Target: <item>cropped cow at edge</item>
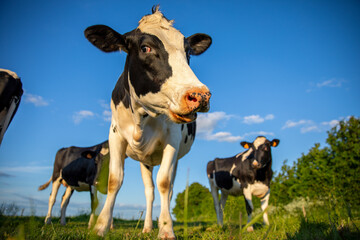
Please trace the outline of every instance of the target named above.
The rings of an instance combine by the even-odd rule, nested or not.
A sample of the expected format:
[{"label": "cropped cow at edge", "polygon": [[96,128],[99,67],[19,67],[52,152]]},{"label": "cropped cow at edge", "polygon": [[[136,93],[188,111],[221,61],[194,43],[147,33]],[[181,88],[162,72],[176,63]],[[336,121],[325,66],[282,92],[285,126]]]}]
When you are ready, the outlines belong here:
[{"label": "cropped cow at edge", "polygon": [[20,79],[17,74],[9,70],[4,69],[0,69],[0,146],[2,141],[2,140],[6,131],[10,124],[19,106],[22,94],[23,94],[22,84]]},{"label": "cropped cow at edge", "polygon": [[[261,199],[261,208],[263,211],[267,208],[270,195],[270,183],[273,173],[271,167],[272,163],[271,148],[278,146],[280,140],[276,139],[270,141],[262,136],[258,136],[253,143],[245,142],[241,142],[241,145],[248,150],[240,153],[235,156],[227,158],[218,158],[207,163],[207,174],[209,181],[214,202],[215,209],[217,216],[218,225],[223,225],[223,212],[228,195],[237,196],[243,194],[245,199],[247,214],[248,212],[248,222],[250,222],[253,209],[252,196],[253,195]],[[263,213],[263,219],[265,224],[269,224],[267,213]],[[221,192],[221,197],[220,202],[218,192],[219,188]],[[254,231],[252,226],[247,229],[249,231]]]},{"label": "cropped cow at edge", "polygon": [[91,201],[91,214],[89,222],[89,228],[93,225],[95,218],[95,211],[98,205],[97,190],[103,194],[107,194],[107,187],[109,167],[109,153],[108,140],[102,143],[91,147],[73,147],[63,148],[58,151],[55,158],[53,173],[48,182],[40,186],[38,190],[43,190],[48,187],[52,180],[52,190],[49,199],[48,213],[45,219],[45,224],[50,224],[52,209],[56,199],[57,193],[61,184],[63,184],[66,188],[61,203],[61,224],[66,225],[65,215],[67,206],[74,190],[79,191],[90,191]]},{"label": "cropped cow at edge", "polygon": [[166,19],[157,7],[153,9],[152,14],[144,16],[136,29],[122,35],[109,27],[102,25],[91,26],[85,30],[85,36],[91,43],[104,52],[125,51],[127,55],[124,71],[117,82],[112,94],[111,104],[112,120],[109,135],[110,159],[108,193],[105,204],[99,216],[94,229],[97,234],[103,236],[108,230],[113,211],[116,196],[123,182],[125,157],[129,157],[140,162],[142,176],[145,187],[145,192],[147,207],[143,232],[149,232],[152,228],[152,205],[154,198],[154,184],[152,178],[153,166],[160,165],[156,180],[161,199],[161,210],[159,218],[159,238],[175,239],[170,211],[170,203],[178,160],[189,152],[195,136],[195,120],[198,112],[207,112],[209,108],[209,100],[211,95],[207,87],[199,81],[189,66],[190,55],[199,55],[206,51],[212,42],[211,38],[205,34],[195,34],[186,38],[178,30],[173,27],[173,21]]}]

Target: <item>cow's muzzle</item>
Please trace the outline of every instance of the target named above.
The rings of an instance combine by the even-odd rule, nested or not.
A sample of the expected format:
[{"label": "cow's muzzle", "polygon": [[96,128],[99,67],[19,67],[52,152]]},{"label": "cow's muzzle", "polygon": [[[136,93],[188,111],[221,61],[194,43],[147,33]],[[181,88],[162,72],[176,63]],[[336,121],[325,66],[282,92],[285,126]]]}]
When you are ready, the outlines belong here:
[{"label": "cow's muzzle", "polygon": [[190,113],[195,112],[206,112],[209,110],[210,106],[210,102],[211,94],[207,88],[206,87],[204,88],[193,88],[187,91],[184,96],[185,105]]},{"label": "cow's muzzle", "polygon": [[203,87],[204,88],[193,88],[185,92],[181,99],[180,107],[181,105],[180,111],[176,112],[170,110],[170,116],[171,120],[177,123],[188,123],[196,120],[197,112],[205,112],[209,111],[210,105],[210,101],[211,94],[207,88]]}]

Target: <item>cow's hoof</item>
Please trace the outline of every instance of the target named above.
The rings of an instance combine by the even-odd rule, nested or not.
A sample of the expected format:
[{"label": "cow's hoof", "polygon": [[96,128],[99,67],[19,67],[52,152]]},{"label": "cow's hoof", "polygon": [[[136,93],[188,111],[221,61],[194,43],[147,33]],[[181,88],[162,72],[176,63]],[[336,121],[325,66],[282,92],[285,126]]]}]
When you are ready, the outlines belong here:
[{"label": "cow's hoof", "polygon": [[96,224],[94,227],[93,232],[94,230],[94,233],[101,237],[104,237],[107,231],[106,226],[105,226],[101,224]]},{"label": "cow's hoof", "polygon": [[45,224],[47,225],[51,224],[51,217],[46,217],[45,220]]},{"label": "cow's hoof", "polygon": [[66,225],[66,221],[62,221],[59,223],[63,226],[65,226]]},{"label": "cow's hoof", "polygon": [[253,232],[254,231],[253,226],[251,226],[247,228],[248,233],[249,232]]},{"label": "cow's hoof", "polygon": [[142,231],[142,233],[150,233],[152,230],[152,228],[146,227],[147,228],[144,227]]},{"label": "cow's hoof", "polygon": [[174,240],[176,239],[174,233],[172,232],[159,232],[159,236],[157,236],[161,239]]}]

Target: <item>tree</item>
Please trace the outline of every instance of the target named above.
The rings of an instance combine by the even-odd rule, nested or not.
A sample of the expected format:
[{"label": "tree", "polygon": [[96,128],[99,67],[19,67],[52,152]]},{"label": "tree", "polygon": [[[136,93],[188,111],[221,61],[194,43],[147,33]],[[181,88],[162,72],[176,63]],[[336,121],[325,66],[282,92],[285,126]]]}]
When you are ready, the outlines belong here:
[{"label": "tree", "polygon": [[[205,220],[216,219],[215,210],[214,210],[212,197],[210,191],[204,186],[194,181],[189,187],[188,204],[188,221],[198,221]],[[185,190],[182,192],[177,194],[175,202],[176,204],[172,212],[175,216],[178,221],[184,221],[184,204]]]}]

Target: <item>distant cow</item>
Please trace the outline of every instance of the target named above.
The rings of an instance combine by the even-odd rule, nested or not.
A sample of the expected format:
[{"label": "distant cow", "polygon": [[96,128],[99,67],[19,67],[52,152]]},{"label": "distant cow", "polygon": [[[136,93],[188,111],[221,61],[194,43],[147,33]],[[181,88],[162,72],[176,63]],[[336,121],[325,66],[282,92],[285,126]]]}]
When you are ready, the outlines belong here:
[{"label": "distant cow", "polygon": [[57,193],[60,186],[62,184],[67,188],[62,198],[61,207],[61,224],[66,225],[65,215],[67,206],[74,190],[79,191],[90,191],[91,199],[91,214],[89,222],[89,228],[91,227],[94,221],[94,216],[96,208],[98,205],[97,190],[103,194],[107,194],[107,186],[109,166],[109,151],[108,140],[102,143],[91,147],[73,147],[63,148],[58,151],[55,158],[53,173],[49,181],[43,185],[39,187],[39,190],[43,190],[48,187],[51,181],[53,182],[52,187],[52,191],[50,195],[48,212],[45,220],[45,224],[50,224],[52,208],[55,202]]},{"label": "distant cow", "polygon": [[166,19],[156,6],[150,15],[146,15],[140,20],[137,28],[125,34],[120,34],[108,26],[98,25],[88,27],[85,31],[85,36],[91,43],[104,52],[125,51],[127,55],[124,71],[117,82],[112,94],[111,104],[112,118],[109,136],[110,156],[108,195],[104,206],[98,218],[94,230],[102,237],[108,229],[113,212],[116,196],[123,182],[125,157],[129,157],[140,162],[143,181],[144,182],[147,207],[143,232],[149,232],[153,228],[151,213],[154,196],[154,185],[152,177],[153,166],[160,165],[156,180],[161,200],[161,209],[158,226],[160,238],[174,239],[173,224],[170,213],[170,203],[178,160],[188,153],[194,140],[195,134],[195,122],[198,112],[207,112],[209,108],[209,100],[211,95],[208,88],[200,82],[189,66],[190,55],[199,55],[206,51],[212,42],[211,38],[205,34],[195,34],[187,38],[173,27],[173,21]]},{"label": "distant cow", "polygon": [[[271,148],[278,146],[280,140],[276,139],[270,141],[262,136],[258,136],[253,143],[245,142],[241,142],[241,145],[248,150],[229,158],[217,158],[207,164],[207,174],[209,181],[216,211],[218,224],[222,226],[223,224],[223,212],[228,195],[237,196],[242,194],[244,195],[248,217],[248,222],[250,222],[253,209],[252,196],[253,195],[261,199],[261,209],[264,211],[268,205],[270,194],[270,183],[273,173],[271,167],[272,163]],[[263,218],[265,224],[269,224],[267,213],[264,213]],[[221,196],[220,203],[219,200],[218,191],[220,188]],[[254,231],[252,226],[247,229],[249,231]]]},{"label": "distant cow", "polygon": [[22,84],[17,74],[11,71],[3,69],[0,69],[0,144],[1,144],[3,137],[15,114],[19,106],[22,94],[23,94]]}]

